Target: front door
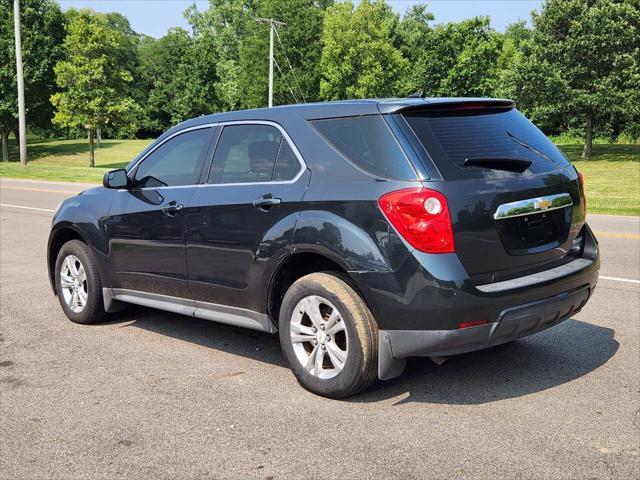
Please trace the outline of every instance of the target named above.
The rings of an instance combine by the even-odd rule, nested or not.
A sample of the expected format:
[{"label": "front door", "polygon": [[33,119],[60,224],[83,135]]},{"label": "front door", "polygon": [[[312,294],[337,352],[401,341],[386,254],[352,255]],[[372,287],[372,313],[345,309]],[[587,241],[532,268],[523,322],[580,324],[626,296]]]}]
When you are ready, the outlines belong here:
[{"label": "front door", "polygon": [[117,191],[106,222],[109,241],[109,263],[112,269],[112,287],[154,293],[176,297],[189,298],[185,252],[185,210],[195,191],[211,142],[214,128],[203,128],[176,135],[160,145],[142,160],[130,173],[132,184],[130,189]]},{"label": "front door", "polygon": [[187,257],[190,291],[196,301],[219,304],[261,312],[262,278],[268,257],[281,246],[289,245],[295,219],[310,176],[294,147],[279,127],[269,124],[239,124],[224,126],[218,142],[206,185],[199,187],[190,201],[187,218]]}]

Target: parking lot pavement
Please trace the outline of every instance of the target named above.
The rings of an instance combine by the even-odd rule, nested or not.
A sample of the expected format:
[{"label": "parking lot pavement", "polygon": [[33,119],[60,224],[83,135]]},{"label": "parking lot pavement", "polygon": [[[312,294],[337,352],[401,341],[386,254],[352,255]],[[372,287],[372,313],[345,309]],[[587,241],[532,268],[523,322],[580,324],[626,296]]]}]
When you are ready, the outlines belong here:
[{"label": "parking lot pavement", "polygon": [[0,479],[142,478],[429,478],[638,478],[640,474],[640,258],[640,219],[590,216],[590,223],[600,238],[603,276],[590,303],[577,316],[541,334],[487,351],[452,357],[440,368],[427,359],[412,359],[403,377],[376,384],[371,391],[347,401],[332,401],[315,396],[300,388],[285,366],[276,337],[144,308],[130,308],[103,325],[85,326],[72,324],[64,316],[47,283],[45,249],[52,211],[60,200],[81,186],[0,180]]}]

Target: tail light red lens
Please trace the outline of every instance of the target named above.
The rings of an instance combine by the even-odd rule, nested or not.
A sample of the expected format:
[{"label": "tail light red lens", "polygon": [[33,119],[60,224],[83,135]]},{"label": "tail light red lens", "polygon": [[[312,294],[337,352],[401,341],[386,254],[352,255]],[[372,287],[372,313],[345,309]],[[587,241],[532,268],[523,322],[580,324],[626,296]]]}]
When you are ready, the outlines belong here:
[{"label": "tail light red lens", "polygon": [[451,220],[446,198],[443,194],[437,191],[424,188],[411,188],[391,192],[381,197],[378,202],[382,211],[398,232],[411,246],[425,253],[451,253],[455,251]]},{"label": "tail light red lens", "polygon": [[485,319],[481,320],[477,320],[473,321],[462,322],[458,324],[458,329],[463,329],[487,324],[489,322]]},{"label": "tail light red lens", "polygon": [[587,212],[587,201],[585,193],[584,182],[584,178],[581,172],[578,172],[578,177],[580,188],[581,195],[583,203],[583,209],[585,216]]}]

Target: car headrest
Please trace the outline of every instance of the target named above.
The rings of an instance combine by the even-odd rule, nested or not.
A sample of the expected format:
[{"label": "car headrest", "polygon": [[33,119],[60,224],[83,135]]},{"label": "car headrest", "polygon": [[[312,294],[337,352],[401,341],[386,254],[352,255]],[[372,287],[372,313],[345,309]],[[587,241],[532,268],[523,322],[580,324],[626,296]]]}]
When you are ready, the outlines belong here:
[{"label": "car headrest", "polygon": [[260,174],[271,175],[274,163],[279,147],[279,142],[273,141],[256,141],[248,145],[248,154],[250,163],[251,171]]}]

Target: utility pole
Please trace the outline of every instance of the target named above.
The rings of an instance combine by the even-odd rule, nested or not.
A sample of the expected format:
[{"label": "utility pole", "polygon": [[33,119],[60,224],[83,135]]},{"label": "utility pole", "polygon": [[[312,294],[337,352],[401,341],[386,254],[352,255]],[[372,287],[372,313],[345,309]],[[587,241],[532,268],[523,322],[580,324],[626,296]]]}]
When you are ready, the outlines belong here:
[{"label": "utility pole", "polygon": [[22,59],[21,44],[20,21],[20,0],[14,0],[14,29],[17,78],[18,98],[19,128],[19,152],[21,165],[26,165],[27,161],[26,134],[25,109],[24,86],[24,81]]},{"label": "utility pole", "polygon": [[258,18],[257,21],[261,23],[269,24],[270,28],[270,32],[269,39],[270,37],[269,52],[269,86],[268,103],[268,107],[273,107],[273,74],[274,52],[274,32],[276,27],[279,26],[285,25],[285,23],[277,21],[273,19],[262,18]]}]

